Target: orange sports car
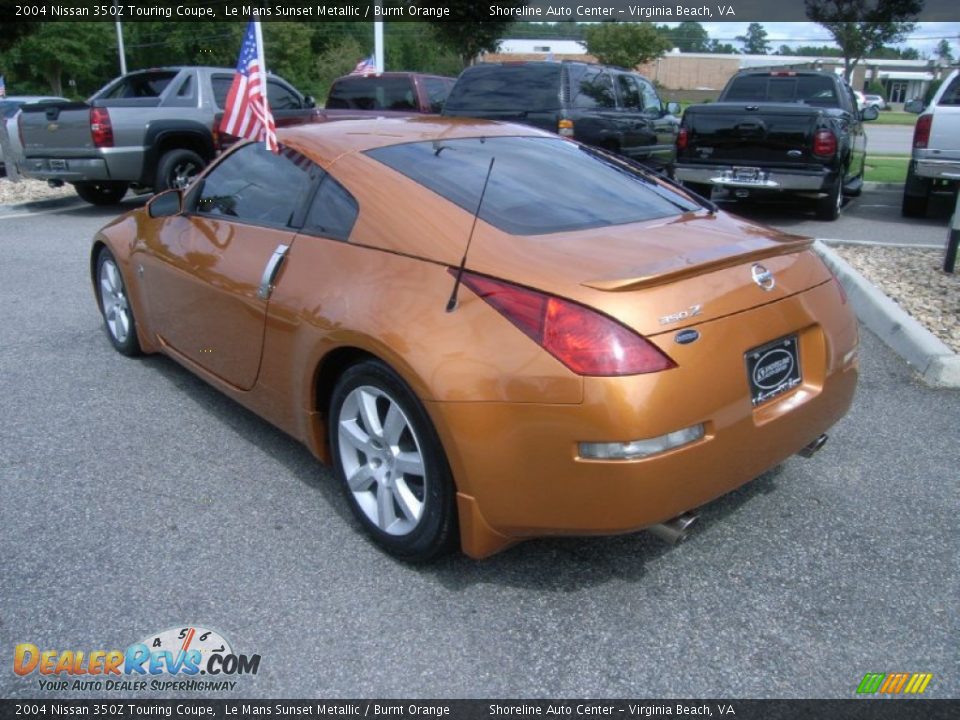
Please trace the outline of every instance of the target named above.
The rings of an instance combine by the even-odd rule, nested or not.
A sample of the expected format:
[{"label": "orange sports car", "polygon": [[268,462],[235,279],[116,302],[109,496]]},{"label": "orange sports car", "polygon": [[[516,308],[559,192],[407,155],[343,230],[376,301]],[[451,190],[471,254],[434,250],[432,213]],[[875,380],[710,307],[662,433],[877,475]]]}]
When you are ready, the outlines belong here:
[{"label": "orange sports car", "polygon": [[405,559],[430,559],[458,541],[464,553],[479,559],[535,535],[624,533],[648,528],[668,538],[681,537],[696,508],[743,484],[796,453],[812,453],[852,402],[858,371],[856,322],[841,287],[805,239],[744,221],[616,156],[532,128],[462,119],[418,118],[329,123],[282,130],[279,154],[251,142],[232,148],[187,189],[168,191],[108,224],[96,235],[90,260],[93,283],[110,341],[121,354],[163,352],[300,441],[333,469],[362,525],[384,549]]}]

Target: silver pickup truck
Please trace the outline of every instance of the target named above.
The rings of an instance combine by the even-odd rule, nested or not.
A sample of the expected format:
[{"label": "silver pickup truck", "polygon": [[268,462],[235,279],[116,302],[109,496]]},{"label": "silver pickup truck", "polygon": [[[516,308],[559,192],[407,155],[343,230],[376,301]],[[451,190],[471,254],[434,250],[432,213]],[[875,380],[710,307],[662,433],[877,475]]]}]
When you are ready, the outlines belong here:
[{"label": "silver pickup truck", "polygon": [[[109,83],[85,102],[64,102],[24,108],[20,116],[20,134],[23,140],[22,174],[27,178],[50,181],[55,184],[72,183],[81,198],[96,205],[116,204],[130,188],[156,191],[185,185],[216,156],[220,140],[217,127],[235,72],[229,68],[185,66],[149,69],[129,73]],[[314,101],[277,76],[269,75],[267,81],[269,103],[278,126],[311,122],[317,113]]]},{"label": "silver pickup truck", "polygon": [[944,80],[929,106],[924,108],[921,100],[912,100],[904,106],[907,111],[920,113],[914,131],[912,156],[905,184],[902,205],[902,215],[908,217],[922,217],[926,214],[930,195],[934,190],[946,189],[956,192],[960,181],[960,70],[955,70]]}]

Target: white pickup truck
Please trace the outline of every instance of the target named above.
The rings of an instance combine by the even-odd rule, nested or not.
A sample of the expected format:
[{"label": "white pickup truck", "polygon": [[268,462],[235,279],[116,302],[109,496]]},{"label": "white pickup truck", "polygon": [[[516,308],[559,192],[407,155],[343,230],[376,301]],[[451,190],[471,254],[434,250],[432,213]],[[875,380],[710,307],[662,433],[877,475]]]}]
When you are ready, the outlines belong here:
[{"label": "white pickup truck", "polygon": [[912,100],[905,105],[906,111],[920,113],[914,131],[912,156],[905,184],[902,205],[902,215],[906,217],[925,217],[931,192],[942,189],[956,191],[960,182],[960,71],[954,70],[943,82],[929,106],[924,108],[922,100]]}]

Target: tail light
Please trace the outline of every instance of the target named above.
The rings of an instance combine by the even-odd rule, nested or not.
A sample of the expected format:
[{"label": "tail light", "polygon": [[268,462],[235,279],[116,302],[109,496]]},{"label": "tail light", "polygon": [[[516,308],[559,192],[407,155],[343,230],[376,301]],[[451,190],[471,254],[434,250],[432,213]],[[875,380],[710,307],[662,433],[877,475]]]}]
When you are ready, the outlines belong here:
[{"label": "tail light", "polygon": [[113,147],[114,141],[112,126],[108,110],[104,108],[92,107],[89,114],[91,135],[94,147],[100,148]]},{"label": "tail light", "polygon": [[558,123],[558,135],[565,137],[574,137],[574,124],[572,120],[568,119],[561,119]]},{"label": "tail light", "polygon": [[689,130],[685,127],[681,127],[678,132],[676,140],[676,145],[677,149],[681,151],[686,149],[688,145],[689,137]]},{"label": "tail light", "polygon": [[818,129],[814,135],[813,148],[813,154],[819,157],[831,157],[837,152],[837,141],[836,137],[832,131],[827,129]]},{"label": "tail light", "polygon": [[921,115],[916,121],[913,139],[913,148],[920,149],[924,149],[928,147],[931,132],[933,115],[929,114]]},{"label": "tail light", "polygon": [[657,372],[676,367],[675,363],[648,340],[609,317],[576,303],[512,284],[464,272],[462,282],[529,337],[575,373],[586,376],[622,376]]}]

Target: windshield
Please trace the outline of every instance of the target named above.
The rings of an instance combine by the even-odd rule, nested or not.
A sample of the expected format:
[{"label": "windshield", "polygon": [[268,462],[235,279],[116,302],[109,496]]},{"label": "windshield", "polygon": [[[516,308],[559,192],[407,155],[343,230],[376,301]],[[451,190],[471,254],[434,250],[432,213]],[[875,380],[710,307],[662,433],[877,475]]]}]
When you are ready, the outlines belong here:
[{"label": "windshield", "polygon": [[508,233],[519,235],[545,234],[645,221],[697,210],[701,207],[661,184],[645,172],[588,148],[556,138],[538,137],[497,137],[431,141],[388,146],[367,151],[368,155],[433,191],[471,213],[476,212],[491,158],[495,159],[479,215],[481,219]]}]

